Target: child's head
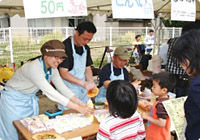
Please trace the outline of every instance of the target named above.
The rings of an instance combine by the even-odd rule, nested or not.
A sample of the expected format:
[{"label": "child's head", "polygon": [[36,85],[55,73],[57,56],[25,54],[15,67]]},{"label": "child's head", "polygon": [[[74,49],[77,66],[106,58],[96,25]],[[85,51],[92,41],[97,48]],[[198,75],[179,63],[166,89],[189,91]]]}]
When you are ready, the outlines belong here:
[{"label": "child's head", "polygon": [[132,116],[135,112],[137,108],[138,103],[138,99],[136,91],[132,84],[131,85],[128,81],[120,80],[114,80],[116,81],[112,81],[109,85],[106,94],[106,98],[108,102],[109,108],[110,113],[115,117],[126,118],[128,118]]},{"label": "child's head", "polygon": [[167,95],[168,92],[173,90],[174,87],[176,83],[176,79],[175,78],[171,73],[167,72],[160,72],[162,73],[154,74],[152,77],[153,84],[152,89],[152,93],[155,95],[160,96]]}]

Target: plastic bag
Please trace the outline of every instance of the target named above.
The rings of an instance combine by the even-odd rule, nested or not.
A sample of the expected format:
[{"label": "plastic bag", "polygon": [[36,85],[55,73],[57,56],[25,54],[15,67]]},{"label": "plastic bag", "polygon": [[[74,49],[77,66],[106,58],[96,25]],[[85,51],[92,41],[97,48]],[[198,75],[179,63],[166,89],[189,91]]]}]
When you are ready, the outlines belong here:
[{"label": "plastic bag", "polygon": [[12,68],[7,66],[3,67],[0,67],[0,82],[4,81],[3,80],[3,79],[8,80],[13,76],[14,72]]}]

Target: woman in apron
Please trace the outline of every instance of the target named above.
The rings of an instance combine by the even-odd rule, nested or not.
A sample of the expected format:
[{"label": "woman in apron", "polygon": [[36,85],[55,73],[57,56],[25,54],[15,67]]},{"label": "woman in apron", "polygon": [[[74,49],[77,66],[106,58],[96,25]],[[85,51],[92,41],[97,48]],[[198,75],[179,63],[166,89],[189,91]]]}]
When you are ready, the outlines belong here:
[{"label": "woman in apron", "polygon": [[[89,114],[93,113],[93,109],[90,108],[76,97],[71,90],[69,90],[63,82],[61,78],[57,69],[58,65],[62,62],[65,57],[67,57],[65,53],[65,48],[63,43],[57,40],[51,40],[42,45],[41,50],[42,56],[34,59],[26,63],[19,69],[15,73],[11,79],[6,83],[6,87],[2,90],[0,102],[0,140],[17,140],[18,138],[17,131],[13,125],[13,121],[22,119],[26,117],[30,117],[32,116],[39,115],[38,99],[35,94],[40,90],[51,100],[78,111],[79,112],[85,114]],[[52,81],[56,89],[51,86],[50,81]]]}]

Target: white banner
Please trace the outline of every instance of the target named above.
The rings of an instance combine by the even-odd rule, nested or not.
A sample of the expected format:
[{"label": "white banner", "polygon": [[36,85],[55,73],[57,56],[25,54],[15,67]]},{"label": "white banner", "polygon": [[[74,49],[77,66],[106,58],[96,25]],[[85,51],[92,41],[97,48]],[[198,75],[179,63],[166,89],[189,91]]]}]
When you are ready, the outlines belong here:
[{"label": "white banner", "polygon": [[152,19],[154,18],[153,5],[152,0],[112,0],[112,8],[113,18],[127,18],[144,19]]},{"label": "white banner", "polygon": [[184,21],[195,21],[196,15],[196,0],[171,0],[171,20]]},{"label": "white banner", "polygon": [[77,16],[87,16],[87,9],[86,0],[23,0],[24,4],[25,13],[25,17],[29,19],[32,18],[45,18],[58,17]]}]

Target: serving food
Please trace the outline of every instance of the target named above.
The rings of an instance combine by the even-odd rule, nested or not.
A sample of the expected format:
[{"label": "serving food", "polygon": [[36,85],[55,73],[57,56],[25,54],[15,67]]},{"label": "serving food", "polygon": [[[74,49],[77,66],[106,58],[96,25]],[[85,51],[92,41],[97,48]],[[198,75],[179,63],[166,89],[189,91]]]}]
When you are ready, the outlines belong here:
[{"label": "serving food", "polygon": [[105,107],[105,103],[103,102],[98,102],[94,103],[95,110],[96,109],[103,109]]},{"label": "serving food", "polygon": [[151,97],[151,95],[149,94],[140,93],[138,96],[139,100],[146,100],[150,101]]},{"label": "serving food", "polygon": [[35,140],[51,140],[49,139],[54,140],[66,140],[64,138],[59,135],[55,133],[45,132],[41,132],[43,133],[38,133],[33,135],[32,138]]},{"label": "serving food", "polygon": [[94,97],[98,95],[99,90],[96,86],[96,88],[94,88],[90,90],[87,92],[87,96],[91,98]]},{"label": "serving food", "polygon": [[97,119],[99,123],[108,116],[110,115],[109,111],[105,109],[101,109],[103,110],[96,110],[95,109],[94,114]]},{"label": "serving food", "polygon": [[106,101],[104,102],[105,106],[108,106],[108,102]]},{"label": "serving food", "polygon": [[138,105],[139,107],[146,111],[149,111],[150,110],[152,106],[151,103],[145,100],[139,100]]}]

